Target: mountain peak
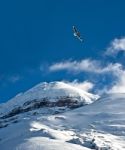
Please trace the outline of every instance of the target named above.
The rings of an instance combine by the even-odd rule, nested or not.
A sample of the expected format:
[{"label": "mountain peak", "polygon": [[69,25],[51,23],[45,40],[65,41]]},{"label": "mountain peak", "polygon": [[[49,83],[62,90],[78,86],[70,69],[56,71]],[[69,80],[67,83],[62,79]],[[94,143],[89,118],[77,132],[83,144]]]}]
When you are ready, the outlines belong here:
[{"label": "mountain peak", "polygon": [[[72,104],[73,105],[77,106],[89,104],[98,99],[100,97],[97,95],[95,95],[87,92],[70,84],[70,83],[56,81],[54,82],[49,82],[51,83],[43,82],[42,82],[38,84],[24,93],[20,93],[6,103],[2,105],[2,108],[0,109],[0,113],[7,113],[14,109],[15,112],[15,108],[19,108],[24,109],[20,112],[25,112],[24,107],[25,106],[27,105],[28,110],[31,110],[31,108],[37,109],[35,108],[41,108],[43,105],[43,101],[45,102],[46,100],[46,104],[45,106],[66,106],[66,102],[70,103],[70,108]],[[60,104],[60,102],[63,103],[65,104]]]}]

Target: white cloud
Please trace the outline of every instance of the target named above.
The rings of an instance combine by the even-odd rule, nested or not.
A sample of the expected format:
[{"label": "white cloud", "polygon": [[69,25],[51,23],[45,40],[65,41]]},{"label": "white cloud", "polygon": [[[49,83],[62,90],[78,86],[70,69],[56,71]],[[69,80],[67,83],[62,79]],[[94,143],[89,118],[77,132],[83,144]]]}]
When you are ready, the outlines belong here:
[{"label": "white cloud", "polygon": [[69,82],[67,83],[73,86],[88,92],[88,90],[89,92],[92,88],[93,90],[94,84],[88,81],[80,82],[79,82],[76,80],[72,81],[74,82]]},{"label": "white cloud", "polygon": [[67,61],[56,63],[52,65],[49,67],[49,71],[54,71],[52,72],[57,71],[66,70],[68,71],[77,73],[84,72],[96,73],[98,74],[112,72],[118,70],[118,68],[121,68],[121,64],[117,63],[113,64],[111,63],[106,66],[103,66],[100,61],[88,59],[83,59],[85,60],[77,61]]},{"label": "white cloud", "polygon": [[100,93],[125,93],[125,70],[123,68],[122,64],[116,63],[114,64],[109,64],[107,68],[105,68],[108,72],[109,70],[110,75],[112,76],[112,80],[110,84],[109,82],[109,85],[104,85],[104,88],[100,90]]},{"label": "white cloud", "polygon": [[[103,64],[99,61],[95,60],[85,59],[86,60],[76,61],[67,61],[56,63],[50,66],[49,69],[51,71],[57,71],[64,70],[77,73],[83,72],[87,72],[93,74],[101,74],[105,76],[105,74],[109,74],[112,78],[111,84],[110,82],[109,85],[104,85],[105,87],[100,91],[101,90],[97,90],[101,93],[105,92],[106,93],[125,93],[125,70],[123,68],[122,64],[118,63],[110,63],[106,65],[101,65]],[[70,84],[72,84],[77,87],[82,88],[87,91],[93,88],[93,84],[87,81],[86,81],[82,83],[74,82]]]},{"label": "white cloud", "polygon": [[107,49],[106,54],[109,55],[116,54],[120,51],[125,51],[125,37],[119,39],[118,38],[114,39],[111,43],[109,47]]},{"label": "white cloud", "polygon": [[118,65],[113,65],[112,72],[111,71],[111,76],[114,77],[109,85],[105,85],[103,89],[100,90],[99,88],[98,93],[102,94],[105,93],[125,93],[125,70],[124,70],[122,65],[120,64],[116,64]]},{"label": "white cloud", "polygon": [[114,84],[108,92],[111,93],[125,93],[125,70],[119,69],[121,70],[118,70],[115,74],[117,77],[117,79]]}]

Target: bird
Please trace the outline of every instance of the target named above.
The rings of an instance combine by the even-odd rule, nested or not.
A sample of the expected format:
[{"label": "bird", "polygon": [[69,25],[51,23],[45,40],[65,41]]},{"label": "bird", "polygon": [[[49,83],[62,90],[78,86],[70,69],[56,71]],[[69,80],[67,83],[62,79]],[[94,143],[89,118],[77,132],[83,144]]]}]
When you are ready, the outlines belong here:
[{"label": "bird", "polygon": [[80,34],[80,33],[75,26],[71,27],[73,28],[73,34],[76,38],[77,36],[77,40],[78,38],[82,43],[83,41],[83,40]]}]

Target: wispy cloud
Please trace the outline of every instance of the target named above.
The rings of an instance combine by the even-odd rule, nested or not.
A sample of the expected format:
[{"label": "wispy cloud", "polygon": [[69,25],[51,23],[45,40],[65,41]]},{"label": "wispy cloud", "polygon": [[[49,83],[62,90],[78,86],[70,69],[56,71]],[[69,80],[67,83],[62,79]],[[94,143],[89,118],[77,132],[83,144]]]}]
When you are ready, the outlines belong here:
[{"label": "wispy cloud", "polygon": [[14,84],[22,79],[22,76],[15,74],[17,75],[13,74],[15,75],[8,75],[2,74],[4,75],[0,75],[0,83],[2,87],[5,87],[9,85],[7,84]]},{"label": "wispy cloud", "polygon": [[121,67],[121,69],[118,69],[116,73],[115,71],[115,76],[117,77],[116,82],[115,80],[113,85],[108,92],[111,93],[125,93],[125,69],[124,71]]},{"label": "wispy cloud", "polygon": [[102,89],[98,89],[96,90],[98,94],[109,93],[125,93],[125,70],[124,70],[122,65],[120,65],[120,67],[115,68],[115,70],[114,71],[110,73],[110,75],[112,78],[111,82],[109,84],[105,85],[104,84]]},{"label": "wispy cloud", "polygon": [[108,55],[116,54],[120,51],[125,51],[125,37],[121,38],[117,39],[119,38],[117,38],[113,40],[110,44],[110,45],[107,49],[105,54]]},{"label": "wispy cloud", "polygon": [[78,80],[74,80],[73,82],[69,82],[67,83],[73,86],[88,92],[89,91],[93,89],[94,85],[92,82],[86,81],[82,82],[78,82]]},{"label": "wispy cloud", "polygon": [[14,83],[20,80],[22,78],[18,75],[15,75],[8,77],[8,81],[12,83]]},{"label": "wispy cloud", "polygon": [[83,59],[85,60],[77,61],[69,61],[59,62],[52,65],[50,65],[49,70],[49,71],[53,72],[57,71],[66,70],[70,72],[74,72],[78,73],[83,72],[87,72],[99,74],[111,72],[115,71],[119,68],[121,68],[121,64],[117,63],[113,64],[111,63],[106,66],[102,65],[100,61],[88,59]]},{"label": "wispy cloud", "polygon": [[[52,72],[58,71],[65,70],[72,73],[73,72],[78,73],[83,72],[87,72],[91,74],[91,75],[95,74],[99,75],[100,74],[102,74],[105,78],[106,74],[108,74],[112,77],[112,81],[108,84],[110,85],[104,85],[104,87],[101,91],[100,93],[104,93],[102,92],[109,93],[121,93],[125,92],[125,70],[123,68],[122,64],[118,63],[111,63],[105,64],[105,65],[101,63],[102,62],[98,60],[84,59],[86,60],[76,61],[69,61],[59,62],[49,66],[49,71]],[[88,81],[87,82],[79,83],[74,81],[74,82],[70,83],[77,87],[82,88],[86,90],[90,90],[95,85]]]}]

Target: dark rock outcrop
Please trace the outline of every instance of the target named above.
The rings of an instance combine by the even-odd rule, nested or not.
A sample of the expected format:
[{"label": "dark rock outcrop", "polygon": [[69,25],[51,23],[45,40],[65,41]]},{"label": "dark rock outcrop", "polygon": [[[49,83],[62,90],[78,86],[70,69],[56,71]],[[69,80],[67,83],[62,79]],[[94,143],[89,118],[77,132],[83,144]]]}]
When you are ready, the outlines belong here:
[{"label": "dark rock outcrop", "polygon": [[1,117],[0,118],[1,119],[5,119],[11,117],[12,117],[21,113],[27,112],[30,111],[37,109],[43,108],[44,107],[48,108],[59,107],[59,108],[64,107],[72,109],[75,108],[79,107],[84,105],[84,104],[79,102],[76,100],[72,100],[72,97],[65,96],[67,97],[57,97],[57,100],[53,101],[49,101],[49,99],[48,98],[44,98],[39,100],[35,99],[35,100],[25,102],[22,106],[18,107],[17,107],[13,109],[9,112]]}]

